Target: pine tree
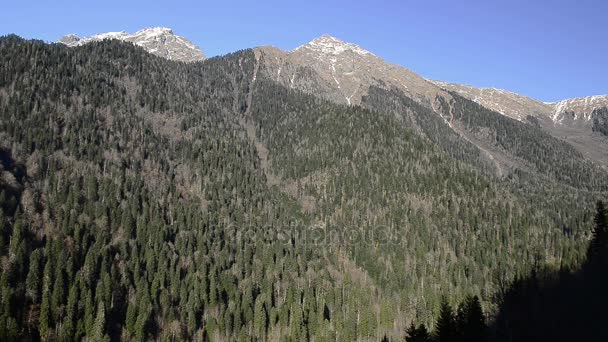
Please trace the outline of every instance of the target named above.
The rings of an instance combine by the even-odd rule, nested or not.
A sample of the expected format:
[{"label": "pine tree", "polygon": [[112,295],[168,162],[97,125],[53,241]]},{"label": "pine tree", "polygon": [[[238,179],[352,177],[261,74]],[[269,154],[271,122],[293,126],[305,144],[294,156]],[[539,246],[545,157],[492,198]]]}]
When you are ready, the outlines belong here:
[{"label": "pine tree", "polygon": [[598,201],[596,206],[595,225],[591,241],[588,248],[587,257],[587,261],[592,264],[603,264],[608,262],[608,217],[604,203],[602,201]]},{"label": "pine tree", "polygon": [[43,291],[41,307],[40,306],[39,324],[39,328],[40,336],[42,340],[46,340],[48,337],[50,332],[51,326],[50,316],[51,316],[50,304],[49,291]]},{"label": "pine tree", "polygon": [[264,339],[266,331],[267,321],[267,312],[265,306],[264,299],[263,301],[263,296],[257,296],[254,311],[254,329],[256,334],[260,339]]},{"label": "pine tree", "polygon": [[137,320],[137,309],[135,304],[130,302],[129,301],[127,308],[125,323],[126,329],[129,333],[129,334],[134,335],[135,333],[136,324]]},{"label": "pine tree", "polygon": [[431,342],[431,337],[425,325],[421,323],[417,328],[412,321],[410,327],[406,331],[405,342]]},{"label": "pine tree", "polygon": [[72,340],[75,332],[75,328],[78,308],[77,309],[78,299],[78,288],[75,282],[70,289],[67,302],[66,311],[66,317],[63,323],[64,327],[61,338],[64,340]]},{"label": "pine tree", "polygon": [[36,249],[31,253],[29,269],[26,281],[26,296],[30,299],[32,303],[38,303],[40,294],[40,279],[41,281],[40,272],[40,263],[42,254],[40,249]]},{"label": "pine tree", "polygon": [[105,333],[105,327],[106,323],[105,314],[105,306],[103,302],[99,302],[98,308],[93,328],[92,335],[93,340],[98,341],[105,341],[105,340],[109,341],[109,337]]},{"label": "pine tree", "polygon": [[7,223],[6,225],[6,220],[3,208],[4,206],[4,198],[5,192],[2,190],[0,190],[0,254],[2,254],[6,245],[7,238],[8,232],[7,233],[8,225]]},{"label": "pine tree", "polygon": [[16,320],[12,317],[6,315],[0,316],[0,340],[5,341],[15,341],[19,340],[18,335],[19,337],[19,328]]},{"label": "pine tree", "polygon": [[53,319],[58,322],[61,318],[62,310],[62,306],[64,302],[65,292],[64,278],[62,269],[58,268],[56,273],[55,280],[53,287],[53,290],[51,296],[51,304]]},{"label": "pine tree", "polygon": [[463,326],[462,333],[465,341],[480,342],[484,340],[486,332],[486,326],[483,311],[479,299],[476,295],[467,297],[464,303],[466,314],[466,320]]},{"label": "pine tree", "polygon": [[437,342],[452,342],[456,338],[455,329],[455,321],[453,311],[446,298],[444,297],[441,302],[440,314],[437,320],[435,330],[435,334]]}]

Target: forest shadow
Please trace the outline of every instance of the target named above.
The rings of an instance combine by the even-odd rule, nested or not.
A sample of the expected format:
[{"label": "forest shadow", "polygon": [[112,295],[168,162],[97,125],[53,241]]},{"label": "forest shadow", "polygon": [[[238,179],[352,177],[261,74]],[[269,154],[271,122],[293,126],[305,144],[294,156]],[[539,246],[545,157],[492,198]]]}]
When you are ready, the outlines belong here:
[{"label": "forest shadow", "polygon": [[536,270],[527,277],[515,280],[499,297],[499,309],[492,330],[496,335],[494,340],[503,341],[608,341],[608,222],[605,208],[602,202],[598,202],[593,237],[588,248],[587,258],[580,269],[574,271]]}]

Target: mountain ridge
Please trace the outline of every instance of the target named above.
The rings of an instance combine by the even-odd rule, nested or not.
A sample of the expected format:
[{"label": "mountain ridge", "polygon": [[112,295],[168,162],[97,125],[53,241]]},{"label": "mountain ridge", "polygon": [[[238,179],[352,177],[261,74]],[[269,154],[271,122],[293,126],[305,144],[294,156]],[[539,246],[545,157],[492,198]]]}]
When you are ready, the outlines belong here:
[{"label": "mountain ridge", "polygon": [[[327,33],[288,51],[268,46],[252,48],[262,57],[265,72],[278,82],[291,89],[296,89],[343,105],[360,105],[372,87],[396,89],[415,101],[430,109],[437,115],[453,130],[471,143],[480,141],[451,123],[454,116],[444,109],[440,98],[450,103],[453,96],[452,92],[511,119],[536,126],[561,140],[568,142],[588,158],[603,165],[608,165],[608,144],[606,124],[608,120],[600,109],[608,107],[608,97],[604,95],[563,100],[555,103],[545,103],[523,95],[496,88],[482,88],[427,79],[406,67],[388,62],[380,57],[356,44],[344,41]],[[169,28],[150,28],[141,30],[132,35],[125,32],[109,32],[82,39],[75,35],[67,35],[59,41],[69,46],[78,46],[93,41],[115,39],[134,42],[143,47],[149,52],[170,59],[173,55],[161,53],[164,44],[171,44],[171,40],[154,39],[158,36],[178,37]],[[498,155],[485,154],[493,164]],[[487,145],[475,143],[481,151],[487,151]],[[198,58],[202,58],[202,51]]]},{"label": "mountain ridge", "polygon": [[[545,106],[545,111],[551,107],[559,114],[570,110],[581,102],[598,102],[601,106],[608,105],[608,94],[601,94],[579,97],[568,98],[553,102],[544,102],[522,94],[499,88],[491,87],[478,87],[467,84],[454,83],[438,80],[427,79],[427,81],[441,87],[456,91],[467,98],[466,93],[462,88],[484,92],[494,92],[524,98],[540,107]],[[55,41],[70,46],[79,46],[94,41],[106,39],[114,39],[131,41],[146,48],[149,52],[154,53],[153,48],[148,48],[136,38],[146,36],[170,35],[180,39],[191,49],[200,51],[200,57],[192,57],[192,60],[202,60],[206,58],[202,51],[194,44],[185,38],[174,34],[172,28],[162,27],[151,27],[142,29],[133,34],[122,31],[101,33],[86,37],[80,37],[73,33],[66,35]],[[264,46],[254,47],[254,49],[263,49],[272,48],[287,54],[294,53],[303,50],[308,50],[323,54],[336,56],[348,51],[363,56],[373,56],[381,59],[380,57],[356,44],[342,40],[330,34],[326,33],[314,39],[291,50],[285,50],[272,46]],[[498,112],[519,120],[526,120],[520,115],[513,115],[507,106],[506,113],[504,106],[487,104],[489,108]],[[157,54],[168,59],[181,60],[167,55]],[[406,66],[385,62],[395,66],[409,70]],[[482,97],[476,96],[479,103],[484,105]],[[590,111],[587,106],[586,112]]]},{"label": "mountain ridge", "polygon": [[132,34],[123,31],[102,33],[87,37],[82,38],[73,33],[60,38],[57,42],[71,47],[80,46],[93,42],[109,39],[113,39],[131,42],[142,47],[148,52],[167,59],[185,62],[194,62],[204,60],[206,57],[200,48],[184,37],[174,34],[172,29],[164,27],[152,27],[140,30]]},{"label": "mountain ridge", "polygon": [[[550,118],[556,123],[562,123],[564,113],[569,112],[574,112],[576,118],[581,116],[587,120],[591,120],[591,113],[599,107],[603,107],[608,106],[608,95],[594,95],[570,98],[554,102],[544,102],[521,94],[498,88],[493,88],[477,87],[465,84],[452,83],[436,80],[429,80],[439,86],[456,92],[463,96],[500,113],[520,121],[526,121],[526,115],[544,115]],[[532,111],[527,113],[522,113],[519,106]],[[508,102],[518,102],[515,104]]]}]

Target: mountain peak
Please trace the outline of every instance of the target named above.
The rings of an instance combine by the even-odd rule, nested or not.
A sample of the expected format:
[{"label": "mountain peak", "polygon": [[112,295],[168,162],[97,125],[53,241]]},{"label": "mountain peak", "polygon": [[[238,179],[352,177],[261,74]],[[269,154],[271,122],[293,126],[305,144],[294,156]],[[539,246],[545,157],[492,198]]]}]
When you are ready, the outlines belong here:
[{"label": "mountain peak", "polygon": [[147,51],[158,56],[168,59],[189,62],[204,60],[205,57],[202,51],[194,44],[185,38],[174,34],[172,29],[164,27],[153,27],[140,30],[133,34],[130,34],[124,31],[103,33],[95,35],[89,37],[81,38],[73,34],[68,35],[63,37],[57,41],[71,47],[83,45],[91,42],[112,39],[130,42],[142,47]]},{"label": "mountain peak", "polygon": [[569,112],[574,114],[574,119],[583,119],[590,122],[593,118],[593,112],[599,108],[608,107],[608,95],[595,95],[593,96],[582,97],[576,98],[572,98],[552,103],[548,103],[549,105],[553,105],[555,109],[552,117],[553,121],[559,123],[563,123]]},{"label": "mountain peak", "polygon": [[81,38],[75,34],[68,34],[59,39],[57,42],[62,43],[66,45],[72,45],[77,43]]},{"label": "mountain peak", "polygon": [[364,56],[367,55],[374,55],[368,51],[363,49],[359,46],[355,44],[343,41],[335,37],[328,34],[325,34],[321,36],[314,39],[308,43],[304,45],[298,47],[294,50],[300,50],[305,49],[309,50],[326,55],[338,55],[348,51]]},{"label": "mountain peak", "polygon": [[151,27],[149,28],[145,28],[136,32],[135,35],[145,35],[143,34],[156,35],[168,34],[172,35],[174,34],[172,29],[171,28],[163,27]]}]

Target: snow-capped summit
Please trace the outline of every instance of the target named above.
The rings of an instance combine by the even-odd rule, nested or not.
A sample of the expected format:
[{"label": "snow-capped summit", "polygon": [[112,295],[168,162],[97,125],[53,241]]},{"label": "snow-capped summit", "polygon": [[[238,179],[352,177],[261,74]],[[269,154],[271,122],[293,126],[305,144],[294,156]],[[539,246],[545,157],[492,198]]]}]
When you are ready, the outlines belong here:
[{"label": "snow-capped summit", "polygon": [[171,28],[163,27],[153,27],[151,28],[147,28],[140,30],[135,33],[135,35],[151,35],[170,34],[174,34],[172,29]]},{"label": "snow-capped summit", "polygon": [[204,60],[205,56],[201,50],[191,42],[185,38],[174,34],[172,29],[163,27],[154,27],[140,30],[133,34],[128,33],[123,31],[119,32],[110,32],[94,35],[90,37],[81,38],[74,34],[67,35],[56,41],[72,47],[75,46],[80,46],[91,42],[109,39],[115,39],[123,41],[131,42],[142,47],[149,52],[158,56],[172,60],[187,62],[191,62]]},{"label": "snow-capped summit", "polygon": [[363,56],[368,55],[374,55],[368,51],[363,49],[357,45],[352,43],[345,42],[330,35],[326,34],[315,39],[304,45],[297,47],[294,51],[306,49],[323,54],[328,55],[338,55],[344,53],[342,52],[350,51]]}]

